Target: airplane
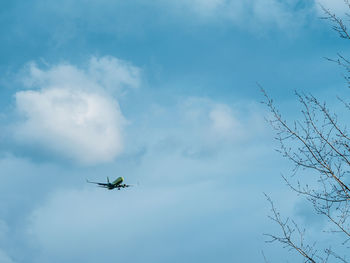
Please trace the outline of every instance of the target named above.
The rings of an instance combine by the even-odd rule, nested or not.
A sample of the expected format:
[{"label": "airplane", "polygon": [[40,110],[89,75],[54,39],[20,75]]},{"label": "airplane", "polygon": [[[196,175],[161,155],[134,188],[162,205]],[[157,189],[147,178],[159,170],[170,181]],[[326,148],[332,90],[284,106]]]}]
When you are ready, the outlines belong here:
[{"label": "airplane", "polygon": [[109,179],[109,177],[107,177],[107,183],[93,182],[86,180],[89,183],[97,184],[100,187],[107,188],[108,190],[112,190],[116,188],[119,190],[122,188],[125,188],[133,186],[131,185],[123,184],[121,183],[125,180],[124,179],[123,177],[119,177],[111,183]]}]

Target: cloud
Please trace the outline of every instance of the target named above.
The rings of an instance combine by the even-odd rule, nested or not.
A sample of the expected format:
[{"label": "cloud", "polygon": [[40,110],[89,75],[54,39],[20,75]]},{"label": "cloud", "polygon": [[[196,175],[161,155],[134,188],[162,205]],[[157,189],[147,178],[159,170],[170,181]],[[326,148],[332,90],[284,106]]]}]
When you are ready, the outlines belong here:
[{"label": "cloud", "polygon": [[285,1],[273,0],[206,0],[192,0],[190,1],[182,0],[171,3],[182,10],[189,10],[197,16],[197,18],[202,19],[202,21],[218,21],[222,20],[241,27],[259,28],[270,25],[275,26],[282,29],[288,27],[292,27],[300,24],[313,9],[313,4],[307,4],[303,3],[299,0],[289,0]]},{"label": "cloud", "polygon": [[16,108],[22,119],[14,127],[14,137],[16,142],[27,147],[38,147],[66,159],[72,160],[84,164],[94,164],[113,160],[123,150],[123,128],[126,122],[118,103],[112,94],[121,94],[129,87],[134,88],[140,86],[139,69],[126,62],[110,57],[97,58],[92,57],[86,69],[82,69],[69,64],[61,64],[44,70],[39,68],[34,64],[28,65],[28,72],[23,79],[24,86],[30,89],[20,91],[15,94]]},{"label": "cloud", "polygon": [[4,251],[0,250],[0,262],[3,263],[14,263],[14,262]]},{"label": "cloud", "polygon": [[6,246],[8,247],[10,242],[8,241],[10,240],[9,235],[9,227],[7,223],[1,219],[0,220],[0,262],[3,263],[14,263],[13,259],[10,257],[4,248]]},{"label": "cloud", "polygon": [[[260,220],[257,225],[255,219],[264,214],[264,201],[261,197],[261,184],[250,185],[252,181],[271,185],[272,172],[267,173],[262,180],[261,171],[264,165],[272,169],[278,169],[268,156],[267,152],[255,154],[251,147],[255,140],[243,144],[244,149],[232,146],[232,141],[240,137],[233,133],[246,127],[241,113],[250,120],[256,109],[247,103],[239,105],[219,103],[210,99],[193,98],[186,101],[186,105],[174,105],[176,111],[170,106],[163,110],[157,110],[158,117],[163,115],[167,121],[157,118],[146,110],[139,118],[146,118],[144,127],[139,127],[139,122],[135,122],[133,132],[139,132],[138,136],[130,136],[136,146],[142,145],[134,140],[141,139],[151,145],[153,140],[158,140],[171,132],[177,135],[176,139],[184,140],[182,146],[186,147],[192,143],[196,147],[205,146],[209,139],[215,141],[219,148],[226,144],[230,144],[220,158],[198,159],[188,158],[180,153],[167,153],[150,149],[138,165],[124,160],[90,169],[89,167],[76,167],[77,169],[53,163],[38,164],[25,160],[1,160],[0,164],[5,175],[1,192],[6,205],[3,209],[12,213],[8,220],[11,232],[11,244],[22,256],[9,250],[14,259],[21,262],[27,258],[29,262],[106,262],[110,259],[111,251],[117,251],[118,259],[125,262],[210,262],[214,261],[227,262],[236,261],[246,256],[248,250],[260,251],[261,237],[261,228],[267,231],[268,227]],[[128,183],[135,183],[139,178],[141,186],[123,191],[108,191],[85,184],[85,178],[104,181],[105,175],[112,176],[114,174],[124,174]],[[55,89],[24,90],[38,96],[44,96],[50,105],[52,100],[46,92],[54,92]],[[261,257],[258,253],[249,253],[248,261],[255,262]],[[241,201],[245,195],[248,187],[253,194]],[[92,93],[85,90],[79,90],[79,99],[85,93]],[[257,122],[253,122],[255,129],[259,126]],[[236,251],[232,252],[232,247],[237,247]],[[216,136],[221,138],[219,144]],[[264,144],[271,144],[265,140]]]},{"label": "cloud", "polygon": [[184,119],[193,128],[198,129],[197,136],[204,136],[204,142],[212,142],[216,144],[221,141],[225,144],[230,143],[242,143],[257,136],[266,128],[261,110],[256,103],[248,102],[242,103],[239,105],[230,105],[216,102],[207,98],[192,97],[183,102],[180,107]]},{"label": "cloud", "polygon": [[327,9],[329,9],[332,13],[336,13],[338,15],[344,15],[345,13],[350,11],[349,8],[350,7],[347,7],[344,1],[345,0],[317,0],[315,4],[319,13],[324,14],[324,13],[320,5],[321,5]]},{"label": "cloud", "polygon": [[[308,15],[315,13],[315,1],[287,0],[191,0],[166,1],[162,0],[146,1],[136,0],[127,2],[118,0],[114,1],[109,0],[93,1],[73,1],[63,0],[59,3],[51,0],[47,1],[35,0],[31,6],[33,12],[24,15],[29,24],[38,23],[33,26],[34,30],[38,27],[51,37],[51,45],[58,46],[80,41],[85,32],[98,33],[105,33],[115,36],[129,34],[140,36],[148,32],[153,32],[154,28],[171,26],[175,24],[188,27],[189,24],[215,24],[221,26],[236,26],[246,30],[272,28],[284,29],[303,25]],[[47,24],[42,24],[38,17],[44,17]]]},{"label": "cloud", "polygon": [[[234,192],[227,188],[220,187],[214,182],[197,183],[185,186],[170,186],[139,188],[128,191],[109,192],[101,189],[67,190],[57,191],[43,204],[35,209],[29,218],[28,237],[41,251],[41,259],[35,262],[45,262],[49,259],[53,262],[105,262],[116,249],[119,261],[136,262],[191,262],[195,261],[206,262],[212,262],[211,257],[226,258],[221,255],[217,256],[218,252],[229,253],[231,258],[233,254],[232,249],[226,250],[225,244],[230,243],[235,239],[235,234],[241,230],[233,222],[244,215],[236,211],[244,211],[244,207],[248,202],[243,205],[235,200],[239,200],[240,190]],[[254,234],[245,232],[247,236]]]},{"label": "cloud", "polygon": [[211,122],[211,128],[213,132],[220,136],[226,137],[237,136],[242,130],[241,124],[234,116],[231,109],[226,105],[220,104],[216,105],[215,105],[213,109],[209,112],[209,118]]},{"label": "cloud", "polygon": [[16,106],[18,111],[25,117],[24,121],[16,125],[14,136],[18,142],[35,146],[43,147],[66,158],[79,161],[83,163],[95,163],[107,161],[111,161],[122,149],[122,140],[121,129],[124,123],[124,120],[120,110],[118,104],[115,100],[96,94],[64,89],[50,89],[39,91],[22,91],[16,93]]},{"label": "cloud", "polygon": [[42,89],[53,88],[64,88],[78,90],[101,91],[103,90],[112,93],[123,93],[126,89],[139,87],[140,83],[140,76],[141,70],[130,63],[111,56],[99,57],[94,57],[93,55],[85,66],[79,67],[67,63],[63,63],[49,67],[45,70],[40,68],[33,62],[28,64],[22,77],[23,85],[28,88]]},{"label": "cloud", "polygon": [[[201,166],[192,166],[196,169],[200,168],[200,174],[207,174],[216,173],[224,163],[230,159],[242,160],[249,159],[254,155],[258,155],[269,148],[263,142],[271,139],[269,128],[264,119],[266,112],[257,102],[245,101],[230,103],[225,103],[202,97],[190,97],[181,100],[176,104],[165,107],[158,105],[151,107],[143,114],[144,118],[137,121],[137,129],[132,129],[128,134],[133,142],[137,141],[139,145],[143,145],[147,150],[147,154],[141,157],[143,162],[150,162],[147,156],[157,156],[156,163],[151,163],[152,170],[149,172],[153,173],[157,170],[162,169],[161,174],[168,173],[168,167],[185,160],[189,162],[206,160]],[[189,164],[183,164],[180,174],[186,174],[196,171],[190,171]]]},{"label": "cloud", "polygon": [[105,88],[112,91],[115,89],[136,88],[140,86],[140,69],[134,66],[130,63],[116,58],[106,57],[98,58],[92,57],[89,64],[88,73],[94,80]]}]

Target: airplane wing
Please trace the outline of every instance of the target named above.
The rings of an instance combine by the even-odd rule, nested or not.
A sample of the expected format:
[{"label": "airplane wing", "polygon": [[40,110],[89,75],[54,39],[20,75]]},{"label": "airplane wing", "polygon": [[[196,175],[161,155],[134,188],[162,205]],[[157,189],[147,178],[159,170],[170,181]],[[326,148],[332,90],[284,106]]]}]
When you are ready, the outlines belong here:
[{"label": "airplane wing", "polygon": [[108,185],[109,184],[105,183],[94,182],[87,180],[86,179],[87,183],[91,183],[96,184],[101,187],[108,187]]},{"label": "airplane wing", "polygon": [[135,186],[133,185],[122,184],[120,185],[116,186],[119,188],[125,188]]}]

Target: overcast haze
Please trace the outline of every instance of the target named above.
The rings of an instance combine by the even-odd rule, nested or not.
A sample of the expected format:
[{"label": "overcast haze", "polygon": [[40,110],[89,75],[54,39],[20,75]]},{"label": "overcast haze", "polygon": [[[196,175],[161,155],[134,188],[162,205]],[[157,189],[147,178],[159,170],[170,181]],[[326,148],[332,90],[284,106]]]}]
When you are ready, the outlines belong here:
[{"label": "overcast haze", "polygon": [[[324,59],[346,50],[345,44],[321,17],[320,3],[339,14],[344,12],[343,0],[302,1],[294,0],[183,0],[173,1],[109,0],[15,1],[3,1],[0,5],[0,212],[0,263],[153,262],[263,262],[261,251],[274,263],[295,255],[275,245],[265,244],[263,233],[276,232],[276,227],[268,220],[269,208],[263,192],[270,194],[283,214],[292,216],[308,227],[312,235],[318,235],[317,228],[325,226],[328,222],[316,220],[312,210],[283,184],[280,175],[290,173],[290,164],[274,151],[276,147],[273,132],[266,122],[270,112],[259,102],[263,99],[257,83],[263,86],[288,118],[298,117],[293,90],[305,91],[334,102],[337,95],[348,96],[340,68]],[[125,183],[137,185],[132,188],[110,191],[86,184],[85,179],[104,182],[108,175],[112,179],[123,175]]]}]

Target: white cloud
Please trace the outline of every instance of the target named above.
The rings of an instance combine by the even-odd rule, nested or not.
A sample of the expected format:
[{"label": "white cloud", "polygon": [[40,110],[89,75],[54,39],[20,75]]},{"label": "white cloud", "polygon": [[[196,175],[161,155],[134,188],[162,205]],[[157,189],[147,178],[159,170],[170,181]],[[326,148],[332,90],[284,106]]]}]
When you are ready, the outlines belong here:
[{"label": "white cloud", "polygon": [[9,230],[9,228],[6,222],[1,219],[0,220],[0,242],[1,244],[5,244]]},{"label": "white cloud", "polygon": [[65,88],[77,90],[78,89],[94,91],[98,91],[105,90],[113,93],[122,92],[127,88],[137,88],[140,84],[140,69],[134,66],[130,63],[110,56],[100,57],[91,57],[87,65],[87,66],[79,68],[68,63],[62,63],[51,67],[47,70],[40,69],[35,63],[28,63],[26,75],[23,78],[23,84],[29,88]]},{"label": "white cloud", "polygon": [[11,257],[7,254],[5,249],[2,247],[8,245],[9,241],[9,227],[7,223],[1,219],[0,220],[0,262],[3,263],[14,263],[14,262]]},{"label": "white cloud", "polygon": [[0,250],[0,262],[3,263],[14,263],[14,262],[4,251]]},{"label": "white cloud", "polygon": [[294,0],[209,0],[181,0],[177,1],[167,1],[171,5],[177,7],[177,10],[181,10],[180,15],[191,13],[191,19],[196,19],[203,22],[211,22],[224,21],[226,25],[229,23],[247,29],[256,29],[260,30],[264,27],[275,27],[282,29],[297,27],[303,25],[309,15],[319,15],[324,13],[320,7],[320,4],[338,15],[342,15],[346,12],[350,11],[346,6],[343,0],[314,0],[310,1]]},{"label": "white cloud", "polygon": [[95,81],[111,91],[115,89],[127,88],[128,87],[135,88],[139,87],[140,83],[140,69],[127,62],[120,60],[116,58],[104,57],[100,58],[92,57],[90,61],[89,68],[89,74]]},{"label": "white cloud", "polygon": [[117,101],[107,97],[96,94],[64,89],[50,89],[39,91],[21,91],[16,94],[16,101],[17,109],[25,116],[26,120],[16,126],[15,137],[20,142],[41,146],[53,151],[53,152],[83,163],[92,163],[112,160],[122,149],[122,142],[121,129],[124,123],[123,117],[120,111]]},{"label": "white cloud", "polygon": [[35,147],[41,147],[59,156],[86,164],[93,164],[113,160],[122,150],[123,145],[122,132],[125,120],[119,107],[118,101],[109,94],[116,92],[123,92],[126,87],[137,87],[139,83],[139,70],[130,64],[112,57],[91,58],[87,69],[81,69],[69,64],[63,64],[52,67],[47,70],[42,70],[32,63],[29,67],[29,73],[24,79],[25,86],[36,89],[20,91],[16,93],[16,108],[24,119],[15,126],[14,136],[19,143]]},{"label": "white cloud", "polygon": [[248,103],[240,105],[230,105],[222,103],[218,103],[209,99],[201,98],[189,98],[181,105],[184,117],[188,121],[188,125],[198,130],[197,137],[203,137],[203,142],[212,142],[215,144],[219,142],[232,143],[243,142],[256,136],[264,130],[266,125],[264,124],[263,114],[260,113],[261,109],[254,103]]},{"label": "white cloud", "polygon": [[236,118],[235,119],[231,110],[227,105],[219,104],[220,105],[215,105],[215,106],[209,113],[209,118],[211,121],[212,130],[219,135],[226,137],[236,135],[242,128],[240,123]]},{"label": "white cloud", "polygon": [[[225,201],[228,197],[239,195],[223,188],[218,191],[212,182],[208,182],[174,187],[165,186],[157,188],[135,188],[129,191],[111,192],[96,188],[88,190],[66,190],[58,191],[41,206],[35,209],[29,218],[28,234],[29,239],[43,251],[43,262],[49,258],[53,258],[51,262],[90,262],[103,261],[110,256],[106,253],[102,256],[98,251],[113,251],[116,247],[124,253],[119,253],[120,261],[140,262],[147,261],[157,253],[162,254],[163,260],[157,257],[153,258],[153,262],[164,262],[166,258],[171,262],[173,257],[164,251],[171,244],[176,252],[185,251],[192,242],[201,243],[193,252],[194,256],[205,246],[207,246],[217,228],[208,230],[204,222],[216,222],[215,215],[225,214],[229,217],[233,216]],[[229,206],[239,206],[239,203],[231,202]],[[221,247],[221,241],[216,243],[213,247]],[[232,225],[230,220],[224,220],[228,225]],[[138,253],[133,253],[139,246]],[[188,232],[192,233],[189,238]],[[186,258],[183,262],[187,262]]]},{"label": "white cloud", "polygon": [[[221,9],[231,5],[231,3],[227,3],[227,1],[223,0],[193,0],[191,1],[180,1],[182,4],[190,6],[198,15],[202,15],[207,16],[213,15],[213,14]],[[239,1],[234,1],[239,5],[240,5]]]},{"label": "white cloud", "polygon": [[[36,0],[32,14],[48,16],[59,19],[60,23],[55,23],[54,27],[56,30],[52,31],[52,26],[48,25],[44,28],[52,35],[52,44],[56,45],[65,44],[77,37],[81,29],[77,21],[83,21],[85,29],[112,34],[140,34],[139,29],[145,32],[158,23],[163,25],[173,21],[188,26],[188,23],[208,23],[229,26],[233,25],[248,30],[263,31],[267,28],[289,29],[303,25],[307,20],[308,15],[317,15],[317,1],[293,0],[178,0],[158,0],[148,1],[136,0],[126,5],[121,0],[79,1],[73,1],[63,0],[59,2],[50,0],[49,1]],[[343,0],[321,0],[319,1],[337,9],[342,4],[335,4]],[[124,12],[130,7],[135,8],[136,12]],[[153,10],[151,18],[148,10]],[[288,34],[291,30],[283,31]],[[139,10],[142,5],[144,10]]]},{"label": "white cloud", "polygon": [[348,7],[346,5],[344,1],[345,0],[317,0],[316,3],[315,3],[319,12],[319,13],[324,14],[324,13],[320,5],[324,6],[325,8],[330,10],[332,12],[337,14],[338,15],[344,15],[345,12],[349,12],[350,11]]},{"label": "white cloud", "polygon": [[276,0],[194,0],[190,1],[184,0],[180,0],[170,4],[177,6],[182,10],[189,10],[197,16],[197,18],[202,18],[206,20],[223,20],[239,26],[260,28],[261,26],[268,25],[273,25],[282,28],[298,25],[304,20],[306,14],[313,11],[312,5],[307,5],[301,8],[299,0],[288,0],[284,1]]}]

